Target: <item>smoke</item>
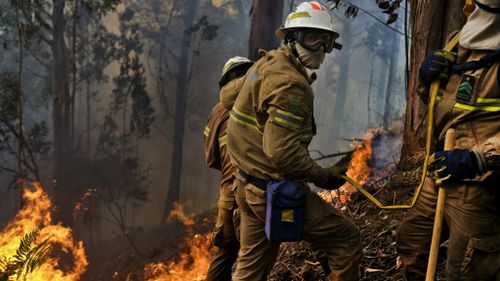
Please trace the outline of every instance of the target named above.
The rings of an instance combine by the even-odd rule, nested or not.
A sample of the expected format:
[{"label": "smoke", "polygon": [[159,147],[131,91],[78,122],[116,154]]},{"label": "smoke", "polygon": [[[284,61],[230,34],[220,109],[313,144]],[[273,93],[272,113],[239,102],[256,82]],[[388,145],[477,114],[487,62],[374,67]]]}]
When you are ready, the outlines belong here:
[{"label": "smoke", "polygon": [[400,128],[401,121],[400,123],[399,121],[394,123],[394,127],[388,130],[383,130],[372,139],[372,156],[370,161],[370,165],[372,168],[381,169],[387,168],[388,165],[394,164],[398,162],[400,157],[402,141],[402,135],[401,131],[396,128]]}]

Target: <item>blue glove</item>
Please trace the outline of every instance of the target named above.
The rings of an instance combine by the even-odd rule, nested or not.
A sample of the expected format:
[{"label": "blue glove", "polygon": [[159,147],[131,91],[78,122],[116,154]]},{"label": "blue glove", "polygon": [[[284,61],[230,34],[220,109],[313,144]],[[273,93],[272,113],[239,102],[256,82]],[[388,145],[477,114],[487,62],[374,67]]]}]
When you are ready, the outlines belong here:
[{"label": "blue glove", "polygon": [[451,65],[455,63],[456,59],[456,54],[450,52],[442,51],[434,51],[426,56],[419,70],[419,78],[422,83],[429,85],[435,80],[439,78],[444,80],[448,79],[451,69]]},{"label": "blue glove", "polygon": [[432,155],[430,159],[430,169],[434,171],[435,183],[439,186],[461,181],[461,180],[473,178],[478,174],[480,174],[478,162],[475,155],[471,150],[465,149],[454,149],[456,150],[443,151],[439,151]]}]

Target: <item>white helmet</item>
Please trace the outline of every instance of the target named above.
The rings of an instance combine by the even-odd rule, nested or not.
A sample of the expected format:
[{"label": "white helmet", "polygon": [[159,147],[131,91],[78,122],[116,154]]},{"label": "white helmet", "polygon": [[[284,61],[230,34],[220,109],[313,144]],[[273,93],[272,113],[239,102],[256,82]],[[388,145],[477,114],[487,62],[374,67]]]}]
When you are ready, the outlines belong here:
[{"label": "white helmet", "polygon": [[338,37],[338,33],[333,30],[333,24],[330,16],[326,8],[322,5],[317,2],[303,2],[297,6],[295,10],[290,13],[287,17],[283,26],[276,31],[276,35],[280,40],[284,39],[285,35],[287,31],[296,29],[305,28],[319,29],[336,34],[336,37]]},{"label": "white helmet", "polygon": [[234,78],[229,77],[230,72],[235,72],[236,76],[241,76],[245,74],[248,69],[252,66],[254,62],[251,60],[245,57],[240,56],[236,56],[227,60],[223,67],[220,79],[219,80],[219,86],[221,87],[223,86]]}]

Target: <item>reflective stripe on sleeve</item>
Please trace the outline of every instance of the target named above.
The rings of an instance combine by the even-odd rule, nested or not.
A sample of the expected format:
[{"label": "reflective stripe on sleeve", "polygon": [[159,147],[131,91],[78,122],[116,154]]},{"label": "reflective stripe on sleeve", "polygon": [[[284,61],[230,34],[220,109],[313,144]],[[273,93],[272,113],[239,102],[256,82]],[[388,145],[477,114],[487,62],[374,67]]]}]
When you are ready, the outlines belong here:
[{"label": "reflective stripe on sleeve", "polygon": [[457,103],[453,106],[456,108],[458,108],[471,111],[481,111],[496,112],[500,111],[500,104],[496,105],[486,105],[474,106],[458,103]]},{"label": "reflective stripe on sleeve", "polygon": [[207,137],[209,136],[211,130],[210,129],[207,125],[204,130],[204,136]]},{"label": "reflective stripe on sleeve", "polygon": [[477,101],[479,104],[491,104],[495,105],[496,104],[500,105],[500,99],[492,98],[478,98]]},{"label": "reflective stripe on sleeve", "polygon": [[283,110],[278,109],[272,113],[273,119],[278,123],[286,127],[291,129],[298,130],[302,129],[304,121],[304,118]]},{"label": "reflective stripe on sleeve", "polygon": [[234,121],[244,126],[251,128],[255,130],[260,134],[263,134],[263,126],[260,126],[257,121],[256,118],[250,115],[243,113],[240,111],[235,107],[233,107],[231,112],[230,114],[230,118]]},{"label": "reflective stripe on sleeve", "polygon": [[221,148],[225,145],[227,144],[227,135],[224,135],[218,138],[219,145],[219,148]]}]

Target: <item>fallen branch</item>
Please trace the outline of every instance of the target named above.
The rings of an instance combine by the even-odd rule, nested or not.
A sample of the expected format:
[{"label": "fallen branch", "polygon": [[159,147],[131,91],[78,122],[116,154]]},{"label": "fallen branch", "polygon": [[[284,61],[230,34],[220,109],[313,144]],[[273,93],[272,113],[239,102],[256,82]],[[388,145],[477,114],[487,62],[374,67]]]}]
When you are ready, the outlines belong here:
[{"label": "fallen branch", "polygon": [[354,150],[344,152],[340,152],[332,154],[324,155],[319,151],[314,151],[321,155],[320,157],[312,159],[315,160],[315,161],[330,158],[340,156],[348,155],[354,152]]}]

